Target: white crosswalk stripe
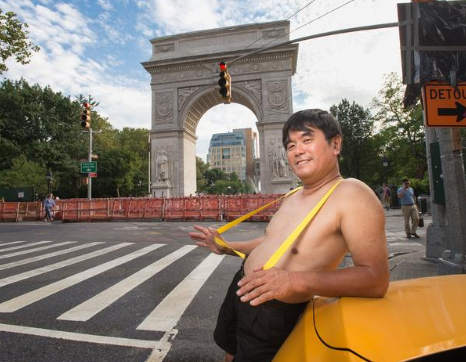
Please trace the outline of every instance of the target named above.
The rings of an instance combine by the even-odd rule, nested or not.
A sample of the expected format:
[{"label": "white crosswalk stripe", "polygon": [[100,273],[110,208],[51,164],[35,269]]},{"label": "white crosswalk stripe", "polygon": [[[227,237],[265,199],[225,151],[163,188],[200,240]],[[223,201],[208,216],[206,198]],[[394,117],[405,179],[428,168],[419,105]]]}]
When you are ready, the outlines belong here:
[{"label": "white crosswalk stripe", "polygon": [[[184,263],[176,262],[191,254],[197,247],[193,245],[182,245],[163,257],[158,257],[158,253],[150,253],[166,244],[145,244],[140,246],[136,243],[128,242],[115,243],[66,241],[62,242],[45,241],[37,242],[16,241],[0,243],[6,253],[0,255],[0,259],[23,256],[22,260],[0,260],[0,275],[0,288],[16,284],[7,291],[14,294],[5,293],[0,304],[0,332],[4,332],[90,343],[152,349],[150,360],[161,362],[167,354],[178,331],[175,328],[199,291],[225,257],[211,254],[197,264],[191,272],[188,268],[178,268]],[[63,302],[68,304],[57,318],[47,304],[41,304],[38,309],[47,317],[53,320],[70,321],[83,324],[102,323],[96,316],[107,309],[110,313],[121,313],[121,307],[115,302],[126,297],[122,305],[138,298],[132,291],[167,268],[182,270],[188,275],[171,290],[161,295],[157,290],[149,293],[161,301],[149,307],[150,312],[135,319],[136,315],[127,320],[134,332],[138,330],[146,336],[151,332],[163,332],[156,340],[140,338],[123,338],[121,334],[98,335],[83,333],[87,329],[75,328],[70,324],[71,330],[41,328],[41,325],[15,325],[1,320],[2,314],[21,312],[23,308],[48,298],[59,292],[63,293]],[[111,270],[118,270],[118,281],[98,292],[94,292],[79,303],[73,303],[73,295],[79,291],[70,287],[86,281],[97,287],[107,278],[103,276],[98,281],[92,278]],[[116,268],[145,255],[140,269],[137,262],[128,267]],[[59,270],[72,266],[78,270],[70,276],[70,269],[65,271],[66,277],[60,277]],[[62,249],[50,252],[44,250],[62,247]],[[77,255],[67,259],[67,254],[80,253]],[[49,274],[38,279],[31,279],[49,272]],[[40,287],[32,287],[36,281],[40,283]],[[131,309],[123,312],[131,317]],[[114,251],[119,251],[117,256],[110,256]],[[16,267],[22,267],[17,273],[13,273]],[[44,280],[52,280],[48,284],[44,285]],[[105,262],[100,262],[100,257],[105,257]],[[30,253],[40,254],[28,257]],[[92,251],[84,250],[94,247]],[[29,279],[24,285],[20,283]],[[40,265],[31,266],[34,262]],[[110,305],[116,305],[113,310]],[[29,311],[22,314],[27,316]],[[147,262],[151,258],[156,260]],[[149,304],[151,299],[146,299]]]},{"label": "white crosswalk stripe", "polygon": [[119,249],[133,244],[131,243],[121,243],[100,250],[79,256],[66,260],[25,272],[1,279],[0,280],[0,288],[10,284],[42,274],[48,272],[72,265],[89,259],[94,258]]},{"label": "white crosswalk stripe", "polygon": [[36,302],[83,281],[125,263],[135,259],[162,246],[162,244],[155,244],[149,246],[105,263],[69,277],[30,292],[4,302],[0,304],[0,312],[5,313],[14,312]]},{"label": "white crosswalk stripe", "polygon": [[[0,242],[0,247],[2,247],[8,245],[13,245],[27,242],[25,241],[15,241],[13,242]],[[1,248],[0,250],[1,252]]]},{"label": "white crosswalk stripe", "polygon": [[53,241],[41,241],[39,242],[31,243],[24,245],[16,246],[3,249],[0,249],[0,252],[10,251],[14,250],[23,249],[31,246],[32,245],[40,245],[48,243],[50,243]]},{"label": "white crosswalk stripe", "polygon": [[86,321],[99,312],[133,289],[159,272],[172,263],[193,250],[196,246],[185,246],[173,253],[157,261],[101,293],[72,309],[58,317],[57,319],[79,321]]},{"label": "white crosswalk stripe", "polygon": [[137,328],[139,330],[164,331],[170,331],[176,324],[203,284],[219,264],[223,260],[224,256],[211,254],[180,283],[154,310]]},{"label": "white crosswalk stripe", "polygon": [[[61,255],[67,254],[73,252],[87,248],[98,245],[103,244],[102,242],[93,242],[88,244],[79,245],[75,247],[59,251],[33,257],[17,261],[1,265],[0,266],[0,270],[3,270],[23,265],[54,257]],[[56,246],[61,245],[66,245],[70,243],[75,243],[73,242],[65,242],[61,243],[55,244]]]}]

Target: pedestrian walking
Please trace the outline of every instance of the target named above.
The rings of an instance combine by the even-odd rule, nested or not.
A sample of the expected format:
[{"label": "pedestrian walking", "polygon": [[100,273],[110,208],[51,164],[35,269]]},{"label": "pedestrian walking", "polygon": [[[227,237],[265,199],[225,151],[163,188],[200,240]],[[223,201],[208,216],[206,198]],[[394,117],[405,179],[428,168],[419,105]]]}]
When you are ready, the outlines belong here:
[{"label": "pedestrian walking", "polygon": [[419,236],[416,232],[418,226],[419,220],[419,213],[416,204],[416,199],[414,191],[412,187],[410,187],[410,183],[408,178],[404,178],[402,181],[403,183],[401,187],[397,189],[397,194],[400,199],[401,203],[401,208],[404,219],[404,226],[407,239],[413,237],[418,238]]},{"label": "pedestrian walking", "polygon": [[385,183],[382,188],[382,195],[383,205],[386,210],[388,210],[390,209],[391,201],[391,193],[388,184]]},{"label": "pedestrian walking", "polygon": [[45,216],[44,221],[44,222],[49,221],[53,221],[53,209],[55,205],[55,202],[53,198],[53,194],[51,193],[49,193],[44,201]]}]

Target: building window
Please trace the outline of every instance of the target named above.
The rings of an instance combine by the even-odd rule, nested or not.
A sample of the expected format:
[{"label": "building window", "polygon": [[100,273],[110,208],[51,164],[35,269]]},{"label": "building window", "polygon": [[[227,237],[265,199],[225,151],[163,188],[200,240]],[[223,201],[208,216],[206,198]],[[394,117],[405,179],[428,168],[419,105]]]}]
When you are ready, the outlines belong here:
[{"label": "building window", "polygon": [[231,155],[230,157],[230,149],[228,148],[223,148],[222,151],[222,159],[230,159]]}]

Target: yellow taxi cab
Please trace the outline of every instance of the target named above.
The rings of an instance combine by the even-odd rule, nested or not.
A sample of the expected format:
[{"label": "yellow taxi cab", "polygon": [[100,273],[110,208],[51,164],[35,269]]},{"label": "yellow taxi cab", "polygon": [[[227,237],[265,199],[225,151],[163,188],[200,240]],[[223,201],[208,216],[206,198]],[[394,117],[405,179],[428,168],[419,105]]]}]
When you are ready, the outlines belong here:
[{"label": "yellow taxi cab", "polygon": [[448,275],[391,282],[385,298],[333,298],[315,297],[308,305],[298,323],[273,360],[273,362],[358,362],[362,361],[383,362],[457,362],[466,361],[466,275]]}]

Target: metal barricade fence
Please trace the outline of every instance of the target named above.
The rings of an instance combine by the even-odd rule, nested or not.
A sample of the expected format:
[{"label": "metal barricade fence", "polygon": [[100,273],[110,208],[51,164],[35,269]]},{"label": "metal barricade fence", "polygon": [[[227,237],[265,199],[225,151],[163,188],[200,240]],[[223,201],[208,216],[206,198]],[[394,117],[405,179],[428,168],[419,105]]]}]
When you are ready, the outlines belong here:
[{"label": "metal barricade fence", "polygon": [[[211,195],[191,197],[157,198],[113,198],[86,200],[88,199],[79,199],[57,200],[54,210],[55,219],[67,222],[108,221],[129,220],[192,221],[203,221],[207,220],[220,221],[224,220],[231,221],[276,199],[282,195],[259,195]],[[0,207],[0,221],[8,221],[12,222],[42,220],[45,214],[42,202],[1,202]],[[280,201],[268,208],[253,216],[249,221],[269,221],[280,205]]]}]

